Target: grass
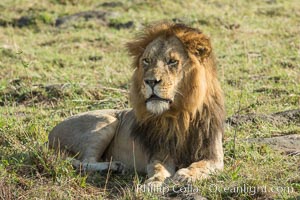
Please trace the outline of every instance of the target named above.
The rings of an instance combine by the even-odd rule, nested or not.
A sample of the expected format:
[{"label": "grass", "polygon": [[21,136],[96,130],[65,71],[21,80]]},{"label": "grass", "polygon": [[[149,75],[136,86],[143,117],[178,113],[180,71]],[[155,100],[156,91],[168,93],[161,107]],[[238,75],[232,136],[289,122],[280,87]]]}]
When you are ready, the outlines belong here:
[{"label": "grass", "polygon": [[[270,113],[298,108],[300,103],[300,89],[299,84],[300,64],[300,5],[297,0],[233,1],[229,0],[199,1],[154,1],[124,0],[115,7],[104,6],[104,1],[88,0],[31,0],[1,0],[0,5],[0,174],[0,199],[103,199],[107,198],[132,199],[161,199],[161,194],[135,193],[134,188],[144,177],[136,177],[132,174],[124,175],[79,174],[75,171],[64,155],[58,155],[44,146],[49,132],[56,124],[71,115],[90,110],[109,108],[121,109],[129,107],[127,92],[131,76],[130,59],[123,44],[130,39],[144,24],[161,19],[181,20],[201,29],[211,37],[218,63],[219,77],[225,93],[227,115],[254,113]],[[196,184],[199,194],[211,199],[294,199],[300,196],[300,156],[287,156],[264,145],[247,143],[245,138],[268,137],[293,133],[300,134],[299,124],[292,123],[280,125],[259,122],[254,124],[244,124],[236,128],[227,127],[224,141],[225,153],[225,170],[220,174]],[[56,18],[90,10],[106,11],[109,15],[104,18],[77,19],[60,27],[55,26]],[[124,24],[131,21],[135,23],[133,27],[117,28],[109,25]],[[233,191],[234,188],[248,186],[248,192]],[[235,132],[237,137],[234,143]]]}]

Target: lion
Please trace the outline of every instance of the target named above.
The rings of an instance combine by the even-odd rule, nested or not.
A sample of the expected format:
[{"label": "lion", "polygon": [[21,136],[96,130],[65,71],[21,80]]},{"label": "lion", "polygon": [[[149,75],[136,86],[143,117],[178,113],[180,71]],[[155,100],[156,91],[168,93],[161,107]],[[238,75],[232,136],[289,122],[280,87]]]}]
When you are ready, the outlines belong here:
[{"label": "lion", "polygon": [[110,170],[118,172],[130,169],[140,173],[147,173],[145,184],[160,184],[168,180],[191,182],[204,179],[214,173],[223,169],[223,150],[222,143],[224,131],[224,121],[225,113],[223,95],[217,76],[216,66],[210,39],[199,30],[182,24],[167,22],[160,22],[146,27],[133,41],[128,42],[126,46],[133,59],[133,73],[129,97],[133,109],[119,110],[97,110],[75,115],[58,124],[49,134],[49,146],[59,150],[64,150],[76,156],[73,162],[74,166],[89,171],[105,171]]}]

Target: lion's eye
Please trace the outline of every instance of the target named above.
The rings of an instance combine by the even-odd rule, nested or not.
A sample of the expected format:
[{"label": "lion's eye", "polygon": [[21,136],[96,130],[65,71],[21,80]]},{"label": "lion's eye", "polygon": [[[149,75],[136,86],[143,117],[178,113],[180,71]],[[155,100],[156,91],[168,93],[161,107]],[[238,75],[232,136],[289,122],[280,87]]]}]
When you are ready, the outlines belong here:
[{"label": "lion's eye", "polygon": [[145,57],[142,61],[142,63],[146,66],[148,66],[150,63],[150,59],[146,58]]},{"label": "lion's eye", "polygon": [[172,59],[170,59],[167,63],[168,65],[174,67],[172,66],[177,66],[178,62],[178,60]]}]

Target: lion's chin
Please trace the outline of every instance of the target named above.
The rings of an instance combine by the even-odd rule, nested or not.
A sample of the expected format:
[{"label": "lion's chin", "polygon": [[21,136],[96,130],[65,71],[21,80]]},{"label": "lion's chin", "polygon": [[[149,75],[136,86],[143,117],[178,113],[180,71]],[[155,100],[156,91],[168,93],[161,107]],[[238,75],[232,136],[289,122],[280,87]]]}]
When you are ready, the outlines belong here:
[{"label": "lion's chin", "polygon": [[151,100],[153,101],[149,101],[146,103],[146,107],[148,111],[154,114],[160,115],[161,114],[165,111],[169,109],[170,108],[170,104],[168,102],[156,100]]}]

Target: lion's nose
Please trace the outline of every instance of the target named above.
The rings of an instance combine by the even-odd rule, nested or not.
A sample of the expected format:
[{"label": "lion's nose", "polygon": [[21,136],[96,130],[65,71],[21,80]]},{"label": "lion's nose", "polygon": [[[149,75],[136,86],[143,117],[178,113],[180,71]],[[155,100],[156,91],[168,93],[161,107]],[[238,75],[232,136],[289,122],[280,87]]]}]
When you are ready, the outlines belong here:
[{"label": "lion's nose", "polygon": [[152,88],[157,84],[161,82],[161,80],[155,80],[145,79],[144,82]]}]

